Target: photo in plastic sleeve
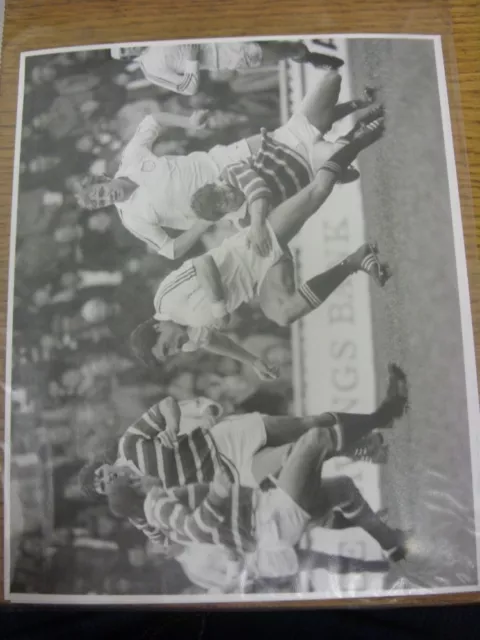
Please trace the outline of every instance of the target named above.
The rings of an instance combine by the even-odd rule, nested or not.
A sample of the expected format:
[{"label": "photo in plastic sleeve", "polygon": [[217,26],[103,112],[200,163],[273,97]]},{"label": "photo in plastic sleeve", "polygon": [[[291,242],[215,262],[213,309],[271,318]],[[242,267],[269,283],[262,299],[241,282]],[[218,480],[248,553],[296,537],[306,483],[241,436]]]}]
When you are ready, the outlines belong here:
[{"label": "photo in plastic sleeve", "polygon": [[319,599],[468,591],[478,589],[478,397],[464,245],[440,36],[326,36],[270,40],[226,40],[133,44],[28,52],[21,56],[14,183],[7,364],[5,511],[5,594],[11,601],[97,603],[247,601],[270,599]]}]

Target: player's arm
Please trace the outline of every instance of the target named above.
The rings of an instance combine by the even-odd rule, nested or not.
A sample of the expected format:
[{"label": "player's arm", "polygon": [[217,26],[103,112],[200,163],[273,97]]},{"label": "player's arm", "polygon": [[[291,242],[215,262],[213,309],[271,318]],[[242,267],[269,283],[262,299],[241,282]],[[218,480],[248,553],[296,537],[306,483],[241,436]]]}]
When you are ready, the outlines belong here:
[{"label": "player's arm", "polygon": [[196,244],[211,225],[208,221],[199,221],[190,229],[185,231],[176,238],[171,238],[163,228],[159,225],[154,225],[139,218],[132,221],[123,220],[125,227],[134,235],[143,241],[157,253],[171,260],[180,259]]},{"label": "player's arm", "polygon": [[192,228],[184,232],[176,238],[172,240],[172,245],[171,249],[172,259],[179,259],[188,253],[189,250],[193,248],[202,237],[211,225],[211,222],[198,220]]},{"label": "player's arm", "polygon": [[253,247],[254,251],[263,257],[267,256],[272,247],[271,235],[266,226],[266,220],[271,208],[271,192],[265,180],[251,167],[246,163],[236,170],[226,170],[226,177],[229,183],[233,186],[241,190],[247,203],[251,221],[251,227],[247,239],[248,244]]},{"label": "player's arm", "polygon": [[151,542],[158,544],[165,544],[166,538],[164,531],[161,528],[150,525],[145,519],[136,519],[134,520],[130,520],[131,524],[138,530],[142,532]]},{"label": "player's arm", "polygon": [[156,86],[184,95],[194,95],[199,90],[199,62],[197,58],[198,54],[198,47],[191,45],[182,46],[183,54],[183,74],[179,74],[172,69],[165,66],[163,59],[161,64],[154,68],[146,68],[142,63],[141,67],[146,79]]},{"label": "player's arm", "polygon": [[198,92],[199,84],[199,67],[198,62],[185,60],[184,74],[178,74],[171,70],[165,68],[160,71],[153,73],[144,69],[143,72],[146,79],[153,84],[167,90],[183,95],[191,96]]},{"label": "player's arm", "polygon": [[193,260],[193,265],[195,268],[198,281],[199,284],[212,307],[212,313],[216,318],[221,319],[228,315],[225,300],[225,295],[220,272],[216,264],[211,255],[207,253],[200,257]]},{"label": "player's arm", "polygon": [[272,248],[272,240],[270,232],[266,224],[267,217],[271,209],[270,200],[266,197],[259,197],[249,206],[249,210],[251,221],[250,231],[247,238],[248,243],[259,256],[265,257],[269,254]]},{"label": "player's arm", "polygon": [[[170,436],[167,432],[167,421],[163,411],[167,406],[167,416],[169,411],[168,403],[162,405],[164,399],[152,406],[134,423],[126,430],[119,442],[119,455],[130,460],[139,440],[153,440],[158,439],[166,446],[171,446],[172,444]],[[173,405],[171,409],[173,414]]]},{"label": "player's arm", "polygon": [[159,410],[163,416],[165,423],[165,433],[171,442],[172,446],[176,439],[180,428],[181,412],[179,404],[175,398],[168,396],[161,401],[158,405]]},{"label": "player's arm", "polygon": [[204,347],[207,351],[223,357],[229,357],[243,364],[252,366],[261,380],[273,380],[277,378],[277,373],[273,370],[256,355],[249,352],[225,334],[213,331],[210,334],[208,343]]},{"label": "player's arm", "polygon": [[213,481],[205,498],[196,508],[192,509],[188,506],[188,501],[183,499],[186,489],[182,487],[171,489],[167,491],[160,489],[152,489],[147,498],[145,505],[146,516],[150,525],[157,527],[169,534],[174,533],[176,537],[182,539],[186,542],[209,543],[218,542],[218,528],[223,525],[226,518],[224,506],[230,495],[230,489],[225,490]]},{"label": "player's arm", "polygon": [[164,131],[165,127],[157,121],[154,115],[150,114],[145,117],[140,123],[131,139],[125,148],[123,154],[124,156],[138,148],[145,147],[151,150],[159,135]]},{"label": "player's arm", "polygon": [[251,155],[256,155],[260,148],[262,140],[262,134],[256,134],[256,135],[246,138],[246,142],[250,151]]}]

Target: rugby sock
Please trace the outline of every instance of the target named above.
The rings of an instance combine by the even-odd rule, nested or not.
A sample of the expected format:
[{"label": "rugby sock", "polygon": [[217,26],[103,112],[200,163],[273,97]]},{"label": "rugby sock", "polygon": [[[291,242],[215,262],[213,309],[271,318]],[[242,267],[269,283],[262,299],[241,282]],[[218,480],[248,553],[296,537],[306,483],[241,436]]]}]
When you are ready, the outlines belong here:
[{"label": "rugby sock", "polygon": [[350,500],[339,505],[336,508],[351,525],[361,527],[378,542],[382,549],[386,551],[389,556],[394,556],[399,554],[403,543],[403,535],[397,530],[393,529],[383,522],[380,518],[371,508],[355,485],[352,484],[352,491]]},{"label": "rugby sock", "polygon": [[334,440],[334,448],[337,454],[343,454],[349,451],[363,438],[376,429],[385,428],[391,426],[398,413],[397,409],[398,397],[393,397],[384,401],[374,413],[370,414],[336,413],[331,414],[337,419],[335,425],[329,428]]},{"label": "rugby sock", "polygon": [[334,153],[325,163],[320,170],[328,170],[338,175],[344,171],[356,158],[362,147],[360,144],[345,137],[337,139],[337,143],[343,143],[344,146]]},{"label": "rugby sock", "polygon": [[298,292],[305,300],[311,309],[314,309],[321,305],[345,280],[350,275],[354,272],[350,259],[346,258],[341,262],[326,271],[315,276],[299,287]]}]

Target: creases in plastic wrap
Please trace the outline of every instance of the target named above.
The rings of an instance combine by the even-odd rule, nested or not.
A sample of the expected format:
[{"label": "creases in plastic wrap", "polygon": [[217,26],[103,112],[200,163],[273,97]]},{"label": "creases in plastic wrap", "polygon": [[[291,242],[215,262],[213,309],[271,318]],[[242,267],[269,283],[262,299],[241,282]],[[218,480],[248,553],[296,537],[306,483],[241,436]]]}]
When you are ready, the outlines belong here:
[{"label": "creases in plastic wrap", "polygon": [[[33,27],[5,42],[6,65],[22,50],[13,194],[14,277],[11,281],[7,355],[5,473],[6,597],[14,601],[203,603],[391,597],[473,590],[477,588],[478,406],[460,212],[440,38],[431,36],[330,36],[168,43],[168,47],[81,47],[37,52],[37,42],[57,42],[55,29]],[[468,181],[464,157],[458,159],[463,194]],[[412,11],[404,28],[427,23]],[[452,106],[456,137],[460,118],[455,99]],[[437,29],[449,45],[449,24]]]}]

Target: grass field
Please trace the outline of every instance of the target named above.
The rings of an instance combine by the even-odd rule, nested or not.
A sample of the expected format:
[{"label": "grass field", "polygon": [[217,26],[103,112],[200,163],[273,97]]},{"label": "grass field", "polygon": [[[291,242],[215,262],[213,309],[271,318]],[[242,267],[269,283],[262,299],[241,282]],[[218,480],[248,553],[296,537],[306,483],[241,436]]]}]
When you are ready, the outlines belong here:
[{"label": "grass field", "polygon": [[392,586],[447,586],[477,584],[477,577],[469,439],[459,307],[449,196],[433,45],[425,41],[378,40],[350,41],[349,48],[353,89],[357,96],[366,84],[379,87],[387,109],[387,132],[385,138],[360,160],[361,181],[368,236],[376,239],[394,274],[384,291],[371,291],[376,369],[382,376],[389,360],[396,360],[406,371],[410,380],[411,410],[390,436],[390,458],[383,477],[382,488],[391,523],[412,531],[418,558],[408,571],[409,581],[401,581],[402,573],[392,570],[386,582]]}]

